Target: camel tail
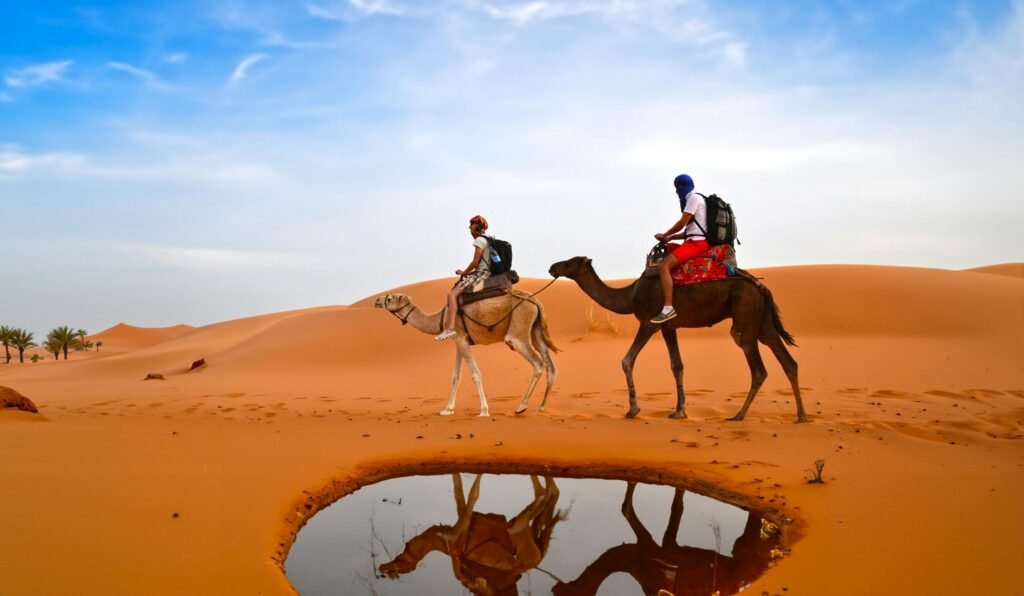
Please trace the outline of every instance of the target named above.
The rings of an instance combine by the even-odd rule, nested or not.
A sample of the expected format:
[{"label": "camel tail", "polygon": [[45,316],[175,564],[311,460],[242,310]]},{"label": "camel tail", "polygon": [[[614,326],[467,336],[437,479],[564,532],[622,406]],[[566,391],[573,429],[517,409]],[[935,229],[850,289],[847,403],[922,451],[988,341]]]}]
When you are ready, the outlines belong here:
[{"label": "camel tail", "polygon": [[765,299],[771,309],[771,322],[778,334],[786,344],[797,347],[797,341],[782,325],[782,314],[778,309],[778,304],[775,304],[775,300],[771,294],[771,290],[764,287]]},{"label": "camel tail", "polygon": [[798,347],[794,337],[785,329],[782,322],[780,310],[773,297],[772,292],[752,274],[742,269],[737,269],[740,277],[747,279],[756,285],[764,295],[766,303],[770,311],[773,327],[786,344],[794,347]]},{"label": "camel tail", "polygon": [[513,290],[509,293],[518,297],[523,298],[536,305],[538,309],[538,320],[533,324],[538,325],[539,323],[543,339],[551,351],[557,353],[562,351],[554,345],[550,335],[546,318],[543,307],[539,301],[535,299],[530,295],[518,290]]}]

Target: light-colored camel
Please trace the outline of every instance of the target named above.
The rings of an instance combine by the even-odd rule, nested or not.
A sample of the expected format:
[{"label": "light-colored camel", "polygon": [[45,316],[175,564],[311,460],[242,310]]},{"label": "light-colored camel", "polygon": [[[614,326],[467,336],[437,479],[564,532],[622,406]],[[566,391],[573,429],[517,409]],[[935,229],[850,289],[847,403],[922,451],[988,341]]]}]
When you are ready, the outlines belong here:
[{"label": "light-colored camel", "polygon": [[[453,415],[463,360],[467,363],[480,399],[480,416],[489,416],[489,408],[484,391],[481,374],[472,352],[472,344],[485,345],[503,342],[524,357],[533,368],[532,379],[515,413],[520,414],[526,411],[528,402],[542,374],[546,371],[546,388],[539,411],[544,411],[557,373],[550,353],[559,351],[551,340],[541,304],[529,295],[513,289],[509,294],[480,301],[462,307],[463,314],[456,317],[456,351],[449,400],[440,415]],[[432,314],[425,314],[415,305],[409,296],[402,294],[390,294],[378,297],[374,307],[383,308],[423,333],[436,334],[441,332],[445,309]]]},{"label": "light-colored camel", "polygon": [[511,519],[497,513],[482,513],[474,511],[480,492],[481,475],[477,474],[468,494],[465,495],[460,474],[452,474],[457,520],[454,525],[434,525],[410,540],[403,551],[391,561],[380,566],[379,571],[387,577],[394,578],[414,570],[427,555],[437,550],[450,556],[454,574],[461,584],[477,596],[513,596],[519,593],[516,586],[522,575],[540,564],[547,552],[555,526],[566,518],[566,513],[556,509],[560,494],[552,477],[544,477],[544,484],[534,475],[529,476],[535,497],[520,513]]}]

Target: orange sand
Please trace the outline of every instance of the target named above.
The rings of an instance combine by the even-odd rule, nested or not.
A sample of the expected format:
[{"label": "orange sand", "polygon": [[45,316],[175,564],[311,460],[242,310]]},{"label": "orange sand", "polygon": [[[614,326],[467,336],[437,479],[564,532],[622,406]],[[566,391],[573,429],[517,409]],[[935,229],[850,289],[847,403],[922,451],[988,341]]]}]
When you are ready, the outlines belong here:
[{"label": "orange sand", "polygon": [[[0,383],[33,399],[43,415],[0,411],[0,562],[0,594],[181,594],[185,593],[288,594],[291,588],[278,564],[293,529],[335,481],[350,482],[390,464],[417,462],[549,463],[574,467],[643,466],[718,484],[724,489],[771,505],[798,521],[788,528],[794,551],[748,590],[755,594],[915,594],[1016,594],[1024,583],[1024,517],[1019,506],[1024,474],[1024,282],[1021,263],[959,271],[863,266],[813,266],[760,269],[801,348],[795,349],[811,423],[799,426],[786,380],[768,350],[763,350],[770,377],[744,423],[723,421],[738,409],[749,382],[745,360],[727,335],[728,325],[681,332],[690,420],[669,420],[675,402],[665,345],[656,338],[636,365],[641,417],[625,421],[625,384],[619,364],[637,326],[634,319],[607,315],[569,281],[559,281],[542,295],[558,354],[559,377],[547,413],[538,414],[539,394],[524,417],[511,415],[528,378],[526,362],[500,345],[476,349],[494,416],[478,420],[476,396],[466,374],[454,418],[437,417],[446,400],[454,350],[370,307],[372,298],[350,305],[271,314],[196,328],[142,329],[119,325],[91,338],[104,340],[103,352],[66,361],[0,366]],[[430,311],[438,308],[451,280],[435,280],[402,288]],[[814,459],[826,459],[824,487],[804,484]],[[547,280],[527,279],[519,287],[536,291]],[[208,366],[186,373],[190,362],[203,357]],[[150,372],[164,373],[166,380],[142,381]]]}]

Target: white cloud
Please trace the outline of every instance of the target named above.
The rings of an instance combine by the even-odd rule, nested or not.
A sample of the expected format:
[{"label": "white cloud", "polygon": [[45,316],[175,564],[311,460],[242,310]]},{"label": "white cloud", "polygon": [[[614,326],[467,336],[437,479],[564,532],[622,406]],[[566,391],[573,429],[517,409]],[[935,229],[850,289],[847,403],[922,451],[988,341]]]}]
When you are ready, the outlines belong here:
[{"label": "white cloud", "polygon": [[366,15],[377,15],[404,16],[408,14],[406,9],[389,0],[347,0],[347,3],[321,4],[308,3],[305,8],[310,16],[329,20],[342,21],[349,20],[352,15],[349,9],[353,9],[356,13]]},{"label": "white cloud", "polygon": [[4,92],[0,92],[0,103],[8,102],[12,102],[14,97],[9,94]]},{"label": "white cloud", "polygon": [[161,81],[159,77],[153,72],[135,67],[124,63],[111,61],[106,64],[107,68],[127,73],[140,79],[149,87],[154,89],[163,90],[167,90],[167,85]]},{"label": "white cloud", "polygon": [[203,272],[216,272],[273,270],[317,267],[320,263],[318,258],[299,254],[279,252],[197,248],[165,246],[126,246],[126,252],[142,255],[148,259],[157,263],[182,269]]},{"label": "white cloud", "polygon": [[182,63],[188,59],[188,54],[179,52],[170,54],[164,60],[169,63],[176,64]]},{"label": "white cloud", "polygon": [[16,146],[7,145],[0,147],[0,177],[26,175],[38,170],[66,170],[80,166],[84,161],[84,157],[78,154],[61,152],[49,153],[28,153]]},{"label": "white cloud", "polygon": [[730,42],[725,44],[723,51],[726,58],[730,63],[741,68],[746,65],[746,45],[739,42]]},{"label": "white cloud", "polygon": [[256,54],[245,58],[236,66],[229,79],[229,84],[236,84],[245,79],[251,67],[267,58],[267,54]]},{"label": "white cloud", "polygon": [[7,86],[14,88],[23,88],[42,85],[49,83],[62,81],[67,70],[74,62],[70,60],[34,64],[20,69],[11,69],[5,79]]}]

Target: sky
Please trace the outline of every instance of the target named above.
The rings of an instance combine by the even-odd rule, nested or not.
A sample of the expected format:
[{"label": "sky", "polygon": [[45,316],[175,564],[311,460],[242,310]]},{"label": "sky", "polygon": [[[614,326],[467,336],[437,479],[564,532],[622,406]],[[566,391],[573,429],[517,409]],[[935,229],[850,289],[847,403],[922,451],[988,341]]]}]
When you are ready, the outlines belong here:
[{"label": "sky", "polygon": [[59,324],[99,331],[120,321],[143,326],[197,324],[316,305],[346,304],[397,286],[451,275],[473,257],[467,219],[482,213],[496,236],[512,241],[520,275],[545,278],[551,262],[586,254],[605,278],[635,277],[655,239],[681,215],[671,182],[680,172],[692,175],[700,192],[720,194],[733,205],[739,223],[741,267],[763,267],[826,263],[888,264],[956,269],[1024,259],[1024,0],[954,1],[921,0],[748,2],[685,0],[265,0],[46,2],[5,0],[0,7],[0,322],[43,334]]}]

